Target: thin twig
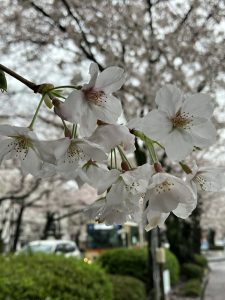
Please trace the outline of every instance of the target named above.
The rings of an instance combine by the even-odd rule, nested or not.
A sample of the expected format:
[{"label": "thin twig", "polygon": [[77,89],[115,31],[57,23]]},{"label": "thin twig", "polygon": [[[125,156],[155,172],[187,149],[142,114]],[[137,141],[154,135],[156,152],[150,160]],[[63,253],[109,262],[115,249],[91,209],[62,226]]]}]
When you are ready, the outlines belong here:
[{"label": "thin twig", "polygon": [[5,66],[1,64],[0,65],[0,70],[1,70],[13,77],[24,84],[25,85],[32,90],[33,90],[34,93],[38,93],[38,92],[40,85],[36,85],[36,84],[26,79],[17,73],[13,71]]}]

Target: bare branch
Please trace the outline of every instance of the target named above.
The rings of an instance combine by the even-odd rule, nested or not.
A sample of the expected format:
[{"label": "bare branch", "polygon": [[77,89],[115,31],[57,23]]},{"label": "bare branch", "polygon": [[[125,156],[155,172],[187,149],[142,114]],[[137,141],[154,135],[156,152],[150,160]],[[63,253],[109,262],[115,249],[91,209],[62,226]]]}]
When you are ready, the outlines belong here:
[{"label": "bare branch", "polygon": [[186,13],[185,15],[181,21],[178,25],[176,29],[174,30],[174,34],[175,34],[179,31],[180,31],[187,21],[190,16],[192,11],[193,11],[194,7],[192,4],[189,9]]},{"label": "bare branch", "polygon": [[66,0],[61,0],[61,1],[64,5],[69,15],[74,19],[78,26],[80,30],[82,38],[85,43],[85,44],[88,48],[89,51],[87,51],[85,47],[81,44],[80,43],[80,47],[83,52],[86,56],[87,58],[93,61],[98,64],[99,68],[102,72],[103,68],[103,66],[97,61],[91,50],[91,46],[90,43],[89,43],[85,33],[83,30],[79,20],[72,11],[72,8],[71,10],[70,6]]},{"label": "bare branch", "polygon": [[[9,194],[0,198],[0,203],[6,200],[16,201],[20,202],[29,197],[34,191],[38,189],[39,185],[40,185],[41,179],[37,179],[39,180],[36,180],[34,184],[32,185],[30,189],[23,194],[19,195],[15,195],[13,192],[13,194]],[[22,188],[21,189],[22,191]]]}]

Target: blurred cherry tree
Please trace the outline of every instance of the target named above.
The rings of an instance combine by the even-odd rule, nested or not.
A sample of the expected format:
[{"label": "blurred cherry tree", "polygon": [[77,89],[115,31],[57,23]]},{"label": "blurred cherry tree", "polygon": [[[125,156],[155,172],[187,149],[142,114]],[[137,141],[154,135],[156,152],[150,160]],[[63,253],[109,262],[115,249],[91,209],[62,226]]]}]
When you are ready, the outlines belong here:
[{"label": "blurred cherry tree", "polygon": [[[223,75],[225,64],[223,47],[225,35],[223,28],[225,13],[225,5],[223,1],[197,0],[180,1],[152,0],[114,0],[110,1],[98,0],[83,1],[79,0],[62,0],[34,1],[4,0],[1,4],[1,24],[0,28],[1,38],[1,51],[8,54],[18,52],[22,48],[23,60],[40,62],[44,54],[51,59],[53,72],[64,72],[71,75],[71,79],[76,82],[81,79],[78,67],[86,59],[96,62],[101,69],[110,65],[119,65],[127,71],[127,81],[121,94],[127,115],[131,115],[152,104],[157,89],[164,83],[175,83],[186,91],[201,91],[213,93],[225,84]],[[39,68],[36,72],[47,71],[39,63]],[[19,69],[20,61],[19,57],[16,62]]]}]

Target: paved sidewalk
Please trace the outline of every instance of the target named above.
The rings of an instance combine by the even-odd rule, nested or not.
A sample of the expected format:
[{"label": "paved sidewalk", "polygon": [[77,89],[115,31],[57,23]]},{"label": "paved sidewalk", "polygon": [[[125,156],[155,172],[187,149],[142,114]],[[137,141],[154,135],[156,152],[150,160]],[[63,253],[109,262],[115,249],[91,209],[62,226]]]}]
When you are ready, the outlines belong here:
[{"label": "paved sidewalk", "polygon": [[212,262],[212,260],[209,264],[209,266],[211,270],[209,276],[209,281],[206,288],[204,300],[225,300],[225,260],[221,261],[216,261]]}]

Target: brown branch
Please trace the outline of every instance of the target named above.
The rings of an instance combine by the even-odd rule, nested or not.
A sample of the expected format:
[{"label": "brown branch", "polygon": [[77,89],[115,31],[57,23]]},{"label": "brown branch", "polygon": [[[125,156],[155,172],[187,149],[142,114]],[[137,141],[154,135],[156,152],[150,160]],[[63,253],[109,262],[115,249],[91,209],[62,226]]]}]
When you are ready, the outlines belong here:
[{"label": "brown branch", "polygon": [[52,21],[53,21],[53,22],[58,28],[58,29],[64,33],[68,32],[67,31],[66,27],[62,26],[61,24],[57,22],[47,13],[40,7],[37,5],[32,1],[30,1],[31,5],[33,8],[44,16]]},{"label": "brown branch", "polygon": [[151,0],[146,0],[148,8],[149,18],[150,18],[149,23],[149,24],[151,31],[152,35],[154,35],[153,21],[152,18],[152,8],[153,4],[152,4]]},{"label": "brown branch", "polygon": [[103,66],[98,62],[97,61],[93,54],[91,50],[91,46],[90,43],[89,43],[85,33],[84,32],[80,23],[80,20],[75,16],[70,7],[70,6],[66,0],[61,0],[61,1],[64,5],[67,11],[68,15],[69,15],[74,19],[78,26],[80,30],[83,40],[88,48],[89,51],[88,52],[82,44],[80,44],[80,47],[87,58],[93,61],[98,64],[100,71],[104,70],[103,69]]},{"label": "brown branch", "polygon": [[33,90],[34,93],[38,93],[38,92],[40,85],[36,85],[36,84],[26,79],[17,73],[13,71],[5,66],[1,64],[0,65],[0,70],[1,70],[13,77],[24,84],[25,85],[32,90]]},{"label": "brown branch", "polygon": [[[102,72],[103,68],[103,66],[97,61],[90,49],[90,44],[87,39],[85,34],[82,29],[79,19],[73,14],[68,3],[67,2],[62,0],[62,1],[64,5],[67,10],[68,14],[75,20],[80,29],[81,33],[81,34],[86,45],[89,49],[89,53],[86,49],[81,43],[79,46],[83,53],[86,57],[86,58],[91,60],[98,64],[99,68]],[[52,21],[55,26],[63,33],[67,33],[67,28],[63,26],[58,22],[42,8],[37,5],[32,1],[30,1],[31,6],[38,12],[40,13],[47,18]]]},{"label": "brown branch", "polygon": [[24,193],[25,194],[19,195],[9,194],[5,196],[0,198],[0,203],[6,200],[17,201],[21,201],[29,197],[31,193],[32,193],[39,187],[41,180],[42,179],[37,179],[39,180],[36,180],[34,185],[29,189],[30,190]]},{"label": "brown branch", "polygon": [[189,9],[181,21],[177,27],[174,31],[173,34],[174,34],[180,31],[181,29],[188,19],[191,13],[194,8],[195,7],[191,5]]},{"label": "brown branch", "polygon": [[57,217],[56,217],[52,220],[57,221],[58,221],[65,218],[75,215],[80,213],[85,209],[79,209],[72,211],[61,216]]},{"label": "brown branch", "polygon": [[44,195],[48,196],[50,192],[51,191],[47,189],[47,190],[42,191],[39,196],[24,204],[25,207],[29,207],[31,206],[36,202],[40,200],[41,200]]}]

